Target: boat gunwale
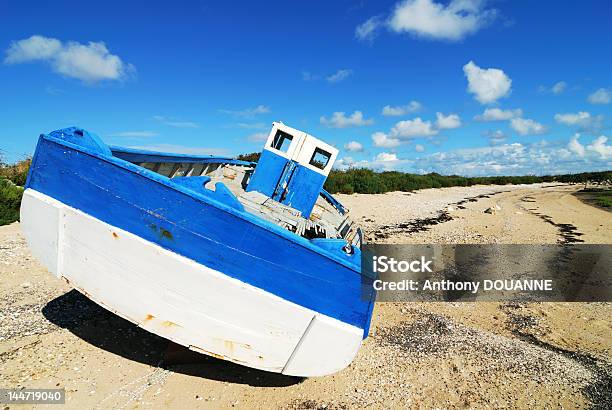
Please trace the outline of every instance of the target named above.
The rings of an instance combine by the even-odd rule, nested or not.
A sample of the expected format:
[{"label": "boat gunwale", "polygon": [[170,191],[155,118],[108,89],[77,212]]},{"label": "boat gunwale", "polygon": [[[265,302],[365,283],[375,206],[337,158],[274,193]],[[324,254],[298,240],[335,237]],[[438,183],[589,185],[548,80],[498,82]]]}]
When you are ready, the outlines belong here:
[{"label": "boat gunwale", "polygon": [[[297,235],[246,211],[241,211],[225,204],[213,198],[205,196],[195,191],[174,182],[169,178],[123,159],[114,156],[110,156],[99,153],[80,145],[45,134],[41,134],[39,138],[44,139],[55,144],[73,149],[82,153],[106,162],[118,167],[145,177],[152,181],[188,196],[200,202],[204,202],[215,207],[220,210],[245,220],[268,231],[273,234],[303,247],[310,251],[314,252],[323,256],[350,269],[361,276],[361,260],[357,263],[339,258],[333,253],[321,247],[314,244],[307,239]],[[33,158],[33,166],[36,160],[38,149],[37,149]],[[26,188],[30,186],[30,174],[27,179]],[[204,157],[204,159],[210,159],[215,157]]]},{"label": "boat gunwale", "polygon": [[[153,151],[112,145],[108,145],[108,147],[116,158],[123,159],[116,156],[115,152],[123,153],[135,156],[149,157],[154,161],[136,161],[139,162],[163,162],[176,163],[180,162],[185,163],[225,163],[233,165],[255,166],[256,162],[245,161],[227,157],[223,157],[213,156],[184,154],[176,153],[167,153],[159,151]],[[131,162],[126,160],[124,161]]]}]

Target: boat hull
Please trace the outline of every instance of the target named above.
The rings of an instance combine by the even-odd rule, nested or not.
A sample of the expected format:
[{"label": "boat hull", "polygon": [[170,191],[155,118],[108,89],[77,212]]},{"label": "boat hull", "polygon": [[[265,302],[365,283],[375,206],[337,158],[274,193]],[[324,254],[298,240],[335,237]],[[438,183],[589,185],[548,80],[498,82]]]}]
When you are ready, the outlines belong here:
[{"label": "boat hull", "polygon": [[33,253],[49,270],[94,301],[124,318],[153,333],[205,354],[263,370],[298,376],[319,376],[333,373],[346,367],[356,355],[363,337],[363,329],[292,302],[172,251],[121,228],[111,224],[29,187],[24,193],[21,211],[22,229]]}]

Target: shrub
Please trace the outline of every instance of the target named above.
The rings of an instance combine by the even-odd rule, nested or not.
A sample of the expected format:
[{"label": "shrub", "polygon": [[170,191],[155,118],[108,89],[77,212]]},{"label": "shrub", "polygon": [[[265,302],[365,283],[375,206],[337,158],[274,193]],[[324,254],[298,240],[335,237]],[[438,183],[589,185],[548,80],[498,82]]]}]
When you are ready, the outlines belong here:
[{"label": "shrub", "polygon": [[21,200],[23,192],[23,188],[14,184],[13,182],[7,179],[0,178],[0,225],[6,225],[19,220],[19,212]]}]

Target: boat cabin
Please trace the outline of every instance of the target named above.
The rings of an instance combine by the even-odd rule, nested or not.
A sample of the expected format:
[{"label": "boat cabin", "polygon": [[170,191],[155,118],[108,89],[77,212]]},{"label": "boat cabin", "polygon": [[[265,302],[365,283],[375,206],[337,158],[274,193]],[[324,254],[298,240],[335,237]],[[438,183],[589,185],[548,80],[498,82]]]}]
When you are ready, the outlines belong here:
[{"label": "boat cabin", "polygon": [[247,191],[257,191],[279,202],[299,211],[304,218],[309,218],[338,153],[337,149],[308,134],[280,123],[274,123],[262,152],[257,167],[246,188]]}]

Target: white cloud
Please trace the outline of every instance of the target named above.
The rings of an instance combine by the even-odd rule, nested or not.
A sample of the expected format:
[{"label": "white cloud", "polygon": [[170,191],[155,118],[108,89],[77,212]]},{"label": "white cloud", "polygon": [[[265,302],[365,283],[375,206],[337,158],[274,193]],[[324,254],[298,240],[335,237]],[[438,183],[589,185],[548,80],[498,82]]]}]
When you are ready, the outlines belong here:
[{"label": "white cloud", "polygon": [[156,115],[152,118],[164,124],[165,125],[171,126],[177,128],[199,128],[199,124],[196,123],[191,121],[182,121],[167,117],[163,116]]},{"label": "white cloud", "polygon": [[387,148],[393,148],[398,146],[402,143],[399,139],[393,138],[389,138],[388,135],[382,132],[377,132],[372,135],[372,139],[374,146],[378,147]]},{"label": "white cloud", "polygon": [[496,11],[492,9],[484,9],[484,2],[477,0],[452,0],[446,5],[429,0],[406,0],[397,4],[388,22],[389,29],[397,33],[408,32],[417,36],[433,39],[438,39],[456,41],[476,32],[491,22],[495,17]]},{"label": "white cloud", "polygon": [[580,134],[575,134],[570,140],[568,144],[567,145],[568,150],[574,153],[578,156],[580,157],[584,157],[585,153],[585,149],[583,145],[578,141]]},{"label": "white cloud", "polygon": [[355,30],[355,37],[360,40],[367,40],[371,41],[375,38],[378,30],[383,23],[382,19],[378,15],[370,18],[363,23],[357,26]]},{"label": "white cloud", "polygon": [[415,147],[415,151],[420,153],[425,151],[425,147],[424,146],[420,144],[416,144]]},{"label": "white cloud", "polygon": [[320,123],[329,127],[334,128],[339,128],[356,127],[369,125],[374,123],[374,119],[364,119],[362,111],[355,111],[348,117],[346,117],[345,112],[334,112],[329,120],[324,116],[320,116]]},{"label": "white cloud", "polygon": [[513,143],[493,146],[459,149],[419,156],[419,160],[398,159],[394,161],[378,161],[385,158],[375,158],[371,161],[360,161],[352,165],[356,167],[363,167],[386,170],[393,169],[411,172],[423,173],[436,172],[447,175],[481,176],[486,175],[504,175],[561,174],[610,169],[610,158],[612,158],[612,146],[607,145],[608,141],[607,137],[601,136],[585,147],[583,157],[578,156],[574,151],[570,151],[567,142],[553,141],[541,141],[529,144]]},{"label": "white cloud", "polygon": [[510,122],[511,127],[519,134],[524,136],[527,135],[536,135],[545,133],[547,131],[547,127],[531,119],[517,118],[513,118]]},{"label": "white cloud", "polygon": [[351,141],[344,145],[344,149],[347,151],[352,152],[359,152],[363,151],[363,145],[360,143],[356,141]]},{"label": "white cloud", "polygon": [[440,112],[436,112],[437,121],[436,119],[436,125],[438,129],[453,129],[461,127],[461,122],[460,117],[456,114],[450,114],[446,116]]},{"label": "white cloud", "polygon": [[574,113],[556,114],[554,117],[556,121],[562,124],[568,125],[572,125],[583,124],[591,120],[591,116],[589,112],[580,111],[582,112]]},{"label": "white cloud", "polygon": [[557,122],[566,125],[571,126],[575,126],[579,127],[579,130],[593,133],[598,132],[603,128],[603,124],[604,116],[602,115],[592,116],[589,112],[581,111],[576,113],[572,113],[556,114],[554,117]]},{"label": "white cloud", "polygon": [[93,83],[106,80],[120,80],[125,78],[129,73],[134,71],[134,66],[125,63],[116,55],[111,54],[103,42],[90,42],[86,45],[76,42],[63,43],[59,40],[38,35],[34,35],[29,38],[12,42],[6,52],[6,56],[4,60],[5,64],[16,64],[37,61],[44,61],[49,63],[53,71],[68,77],[75,78],[87,83]]},{"label": "white cloud", "polygon": [[354,159],[352,157],[346,156],[347,157],[343,157],[336,160],[333,166],[336,170],[337,169],[345,170],[353,166],[355,163]]},{"label": "white cloud", "polygon": [[587,99],[589,103],[594,104],[607,104],[611,102],[612,100],[612,90],[608,90],[603,88],[601,88],[589,95]]},{"label": "white cloud", "polygon": [[270,106],[261,105],[252,108],[248,108],[243,110],[236,110],[220,109],[219,112],[231,115],[235,117],[246,118],[252,118],[258,115],[271,113]]},{"label": "white cloud", "polygon": [[327,81],[331,83],[337,83],[342,81],[346,79],[353,74],[353,71],[349,69],[340,69],[335,73],[327,77],[326,78]]},{"label": "white cloud", "polygon": [[602,135],[597,138],[589,145],[588,144],[587,149],[598,154],[599,154],[600,158],[606,160],[612,157],[612,146],[606,144],[608,138]]},{"label": "white cloud", "polygon": [[487,108],[483,113],[474,117],[475,120],[480,121],[486,122],[493,121],[503,121],[522,116],[522,109],[503,110],[498,108]]},{"label": "white cloud", "polygon": [[161,152],[194,155],[228,156],[229,152],[226,148],[215,148],[193,147],[185,146],[181,145],[167,144],[157,144],[155,145],[131,146],[128,148],[138,149]]},{"label": "white cloud", "polygon": [[503,131],[499,130],[489,130],[485,132],[482,135],[489,139],[489,144],[492,146],[498,145],[506,141],[507,137]]},{"label": "white cloud", "polygon": [[474,94],[477,101],[483,104],[487,104],[492,103],[503,97],[509,95],[511,88],[512,80],[500,69],[493,68],[485,69],[479,68],[473,61],[469,61],[463,68],[464,73],[468,80],[468,91]]},{"label": "white cloud", "polygon": [[549,88],[545,86],[541,86],[538,88],[540,92],[545,93],[551,93],[557,95],[558,95],[564,92],[567,87],[567,83],[564,81],[559,81],[553,85]]},{"label": "white cloud", "polygon": [[396,161],[398,160],[397,155],[393,153],[381,152],[376,156],[374,160],[378,162],[387,162]]},{"label": "white cloud", "polygon": [[432,125],[430,121],[424,121],[419,117],[417,117],[412,120],[406,120],[397,122],[391,130],[390,135],[393,138],[400,138],[423,137],[436,135],[438,132]]},{"label": "white cloud", "polygon": [[126,137],[130,138],[131,137],[135,138],[144,137],[151,137],[159,135],[157,132],[151,131],[126,131],[122,132],[118,132],[107,135],[110,137]]},{"label": "white cloud", "polygon": [[612,157],[612,146],[607,144],[608,139],[606,136],[602,135],[593,140],[590,145],[585,146],[579,142],[580,134],[576,133],[570,140],[567,145],[567,149],[581,158],[586,157],[590,154],[601,160],[606,160]]},{"label": "white cloud", "polygon": [[409,104],[401,106],[394,106],[386,105],[382,110],[382,116],[402,116],[411,113],[419,111],[422,107],[421,103],[417,101],[413,100]]},{"label": "white cloud", "polygon": [[257,132],[259,133],[255,133],[248,136],[247,139],[252,142],[265,142],[267,139],[269,135],[267,132]]},{"label": "white cloud", "polygon": [[552,86],[551,91],[553,94],[557,94],[557,95],[561,93],[566,89],[567,85],[564,81],[559,81]]},{"label": "white cloud", "polygon": [[39,60],[45,60],[53,58],[63,47],[62,42],[54,38],[49,38],[38,35],[34,35],[29,38],[17,41],[13,41],[6,51],[6,56],[4,62],[7,64],[14,64]]}]

